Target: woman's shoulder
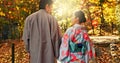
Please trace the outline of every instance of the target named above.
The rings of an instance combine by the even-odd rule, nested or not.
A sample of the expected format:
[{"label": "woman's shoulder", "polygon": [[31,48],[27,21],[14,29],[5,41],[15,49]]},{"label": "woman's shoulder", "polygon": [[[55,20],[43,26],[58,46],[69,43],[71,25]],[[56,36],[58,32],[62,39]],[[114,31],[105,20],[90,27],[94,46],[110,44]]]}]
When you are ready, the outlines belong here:
[{"label": "woman's shoulder", "polygon": [[69,27],[66,31],[67,32],[69,32],[73,30],[73,27]]}]

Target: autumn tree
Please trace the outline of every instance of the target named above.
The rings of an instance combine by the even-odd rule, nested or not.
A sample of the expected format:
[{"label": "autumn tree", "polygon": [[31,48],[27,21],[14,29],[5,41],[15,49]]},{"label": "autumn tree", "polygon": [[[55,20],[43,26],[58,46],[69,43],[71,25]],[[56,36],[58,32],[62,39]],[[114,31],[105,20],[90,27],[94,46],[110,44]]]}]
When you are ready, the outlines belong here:
[{"label": "autumn tree", "polygon": [[36,11],[39,9],[39,4],[38,6],[39,1],[35,0],[4,0],[0,1],[0,39],[11,39],[20,38],[22,33],[24,21],[27,16]]}]

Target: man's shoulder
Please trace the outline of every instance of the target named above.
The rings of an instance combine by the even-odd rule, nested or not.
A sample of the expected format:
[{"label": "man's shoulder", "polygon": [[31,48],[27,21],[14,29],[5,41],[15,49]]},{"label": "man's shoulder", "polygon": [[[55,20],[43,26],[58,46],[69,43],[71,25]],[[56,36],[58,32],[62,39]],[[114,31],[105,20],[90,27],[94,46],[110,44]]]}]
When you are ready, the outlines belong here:
[{"label": "man's shoulder", "polygon": [[28,16],[27,18],[31,18],[37,15],[38,13],[38,11],[37,11],[33,13]]},{"label": "man's shoulder", "polygon": [[56,19],[55,18],[53,15],[49,14],[48,13],[48,17],[52,19]]},{"label": "man's shoulder", "polygon": [[32,19],[36,19],[34,18],[39,17],[44,18],[42,17],[46,18],[45,17],[52,21],[57,21],[55,17],[50,14],[49,14],[44,11],[39,10],[29,15],[26,19],[31,20]]},{"label": "man's shoulder", "polygon": [[38,11],[35,12],[27,16],[25,20],[27,22],[33,22],[33,21],[35,18],[38,12]]},{"label": "man's shoulder", "polygon": [[39,15],[44,16],[54,19],[56,18],[50,14],[49,14],[42,10],[39,10],[35,12],[29,15],[30,16],[27,16],[32,18],[38,15],[41,16]]}]

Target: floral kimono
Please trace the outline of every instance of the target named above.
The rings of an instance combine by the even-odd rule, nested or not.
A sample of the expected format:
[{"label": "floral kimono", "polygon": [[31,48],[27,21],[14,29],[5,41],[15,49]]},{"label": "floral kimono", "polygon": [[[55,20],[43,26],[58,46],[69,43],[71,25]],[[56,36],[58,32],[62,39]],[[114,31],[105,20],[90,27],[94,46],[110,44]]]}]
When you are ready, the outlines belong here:
[{"label": "floral kimono", "polygon": [[95,55],[95,50],[94,52],[93,44],[90,39],[86,31],[84,26],[76,24],[75,25],[68,29],[64,35],[62,39],[62,41],[60,49],[60,55],[59,60],[63,63],[88,63],[89,60],[94,59]]}]

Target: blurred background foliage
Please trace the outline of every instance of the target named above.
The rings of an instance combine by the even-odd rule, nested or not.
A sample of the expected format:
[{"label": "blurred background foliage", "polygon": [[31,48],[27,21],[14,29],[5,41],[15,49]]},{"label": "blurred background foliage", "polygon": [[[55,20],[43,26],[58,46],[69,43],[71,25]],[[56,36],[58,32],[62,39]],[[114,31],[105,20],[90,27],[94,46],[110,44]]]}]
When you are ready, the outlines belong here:
[{"label": "blurred background foliage", "polygon": [[22,33],[24,25],[24,21],[27,16],[36,11],[39,10],[39,6],[38,3],[40,3],[36,0],[0,0],[0,37],[1,41],[3,39],[19,39],[22,35]]}]

